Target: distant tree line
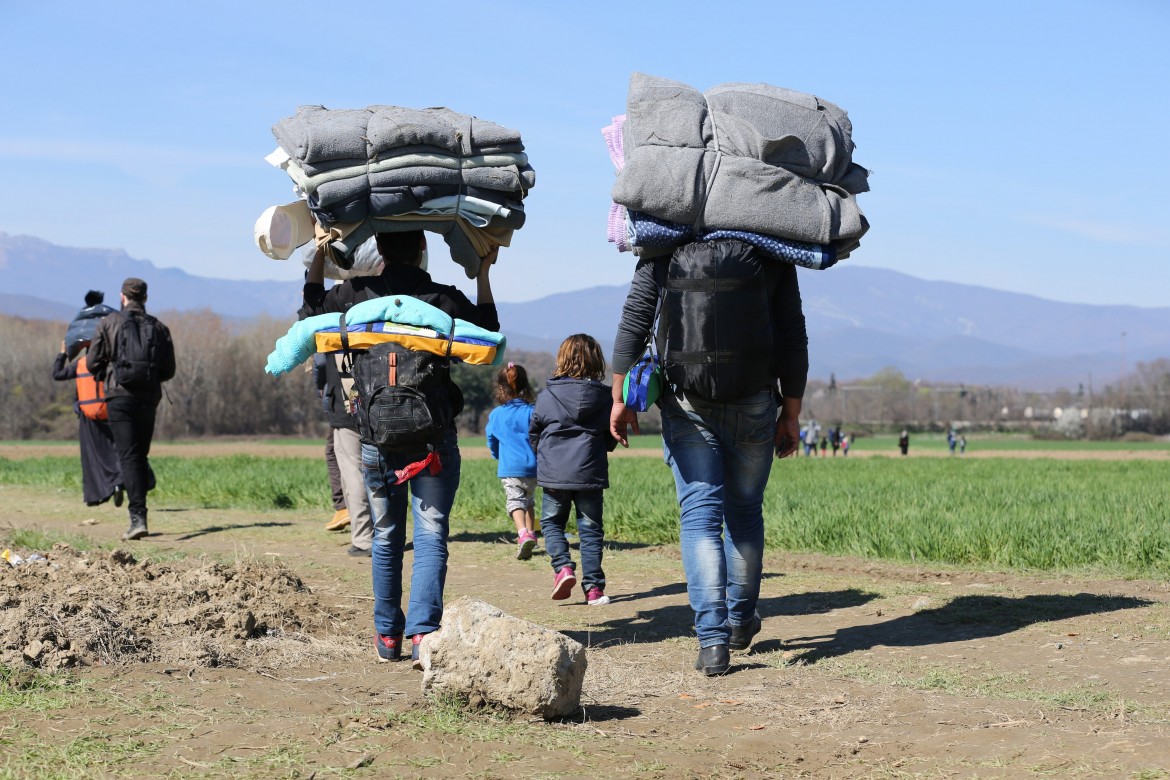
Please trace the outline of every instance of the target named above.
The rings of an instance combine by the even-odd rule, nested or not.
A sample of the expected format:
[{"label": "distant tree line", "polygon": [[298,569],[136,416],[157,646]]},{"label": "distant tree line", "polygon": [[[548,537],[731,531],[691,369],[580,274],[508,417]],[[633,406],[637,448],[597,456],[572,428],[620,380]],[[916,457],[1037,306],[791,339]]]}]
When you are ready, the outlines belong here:
[{"label": "distant tree line", "polygon": [[[266,375],[263,368],[277,338],[285,333],[290,323],[266,318],[239,323],[227,320],[209,311],[195,312],[165,312],[158,315],[170,328],[175,344],[177,369],[175,378],[164,385],[165,393],[158,411],[156,437],[163,439],[214,436],[324,436],[326,429],[308,364],[278,378]],[[77,436],[73,382],[53,382],[50,372],[66,330],[64,323],[0,316],[0,388],[0,440],[68,439]],[[453,373],[465,396],[465,408],[457,423],[467,432],[480,433],[492,407],[497,367],[457,365]],[[524,365],[538,390],[554,368],[555,359],[549,354],[507,350],[506,358]]]},{"label": "distant tree line", "polygon": [[[821,423],[940,430],[957,423],[972,428],[1037,430],[1054,427],[1056,409],[1062,412],[1064,435],[1111,437],[1134,431],[1160,435],[1170,433],[1170,358],[1138,364],[1134,373],[1102,389],[1080,387],[1043,393],[963,384],[914,382],[890,367],[862,380],[808,382],[803,417],[816,417]],[[235,322],[204,311],[160,314],[171,329],[176,347],[177,371],[159,407],[157,437],[164,439],[212,436],[323,436],[326,431],[308,365],[275,379],[262,370],[276,339],[285,333],[290,322],[263,319]],[[64,323],[0,316],[0,439],[13,440],[76,437],[73,383],[52,381],[51,367],[65,332]],[[457,423],[464,432],[481,433],[494,404],[495,367],[457,365],[453,373],[465,396],[465,408]],[[552,354],[507,350],[506,359],[524,365],[538,391],[556,366]],[[645,432],[658,431],[658,414],[653,410],[640,421]]]},{"label": "distant tree line", "polygon": [[834,376],[828,381],[810,380],[804,396],[803,417],[815,417],[823,423],[942,431],[952,426],[988,430],[1021,430],[1036,433],[1054,432],[1067,437],[1113,438],[1130,432],[1157,435],[1170,434],[1170,359],[1163,358],[1137,365],[1135,372],[1117,383],[1097,389],[1080,385],[1074,390],[1065,389],[1043,392],[973,384],[912,381],[895,368],[886,368],[867,378],[838,382]]}]

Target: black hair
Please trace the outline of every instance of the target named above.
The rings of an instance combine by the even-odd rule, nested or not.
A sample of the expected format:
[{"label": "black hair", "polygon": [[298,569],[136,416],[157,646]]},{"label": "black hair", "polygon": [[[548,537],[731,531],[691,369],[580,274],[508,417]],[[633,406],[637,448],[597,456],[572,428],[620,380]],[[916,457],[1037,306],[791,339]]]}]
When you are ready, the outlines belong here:
[{"label": "black hair", "polygon": [[422,230],[376,234],[376,242],[379,253],[387,265],[394,263],[416,264],[420,258],[424,239]]}]

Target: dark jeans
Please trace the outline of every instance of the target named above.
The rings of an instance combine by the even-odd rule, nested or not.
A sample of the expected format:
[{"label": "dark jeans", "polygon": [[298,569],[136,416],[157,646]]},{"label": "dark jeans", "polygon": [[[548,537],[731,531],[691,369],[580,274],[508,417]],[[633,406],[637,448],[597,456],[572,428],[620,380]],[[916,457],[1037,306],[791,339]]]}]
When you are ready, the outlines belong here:
[{"label": "dark jeans", "polygon": [[565,566],[574,567],[565,535],[565,530],[572,505],[576,505],[576,518],[582,567],[581,585],[585,592],[594,587],[604,590],[606,584],[602,564],[604,541],[603,514],[603,490],[566,490],[543,488],[541,531],[545,539],[545,544],[554,572]]},{"label": "dark jeans", "polygon": [[152,404],[142,402],[132,397],[116,396],[107,400],[109,424],[119,456],[123,483],[126,491],[130,517],[147,518],[146,492],[152,487],[148,459],[155,423],[156,407]]}]

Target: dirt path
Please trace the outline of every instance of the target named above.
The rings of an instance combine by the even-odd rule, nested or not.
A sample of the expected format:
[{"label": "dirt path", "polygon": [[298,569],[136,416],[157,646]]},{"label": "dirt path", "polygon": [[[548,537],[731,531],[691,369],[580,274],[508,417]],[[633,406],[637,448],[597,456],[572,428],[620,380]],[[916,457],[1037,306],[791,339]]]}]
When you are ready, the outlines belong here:
[{"label": "dirt path", "polygon": [[[624,547],[605,554],[611,604],[601,608],[547,600],[551,575],[545,558],[516,562],[503,530],[456,529],[446,596],[473,594],[515,614],[566,632],[590,645],[583,711],[569,723],[531,723],[426,704],[420,694],[420,675],[403,664],[377,664],[374,660],[368,563],[344,556],[345,538],[320,531],[323,519],[296,513],[219,511],[174,506],[152,509],[152,537],[134,551],[163,561],[182,555],[283,561],[311,587],[323,613],[305,622],[320,627],[302,654],[249,669],[153,664],[83,669],[84,688],[70,707],[45,711],[43,720],[0,709],[0,752],[25,762],[100,738],[87,773],[123,776],[292,777],[519,777],[755,778],[776,777],[1170,777],[1170,587],[1165,582],[1092,580],[897,566],[821,556],[770,555],[760,605],[765,625],[751,653],[736,657],[732,674],[708,681],[689,668],[696,652],[677,547]],[[72,496],[1,486],[2,527],[52,529],[112,543],[123,529],[123,514],[110,507],[86,509]]]}]

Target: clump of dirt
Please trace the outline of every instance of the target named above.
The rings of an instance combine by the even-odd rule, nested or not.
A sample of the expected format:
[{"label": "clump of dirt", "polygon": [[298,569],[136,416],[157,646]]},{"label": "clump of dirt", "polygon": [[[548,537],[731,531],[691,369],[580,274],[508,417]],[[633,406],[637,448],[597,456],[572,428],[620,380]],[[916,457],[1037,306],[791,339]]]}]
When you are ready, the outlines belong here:
[{"label": "clump of dirt", "polygon": [[128,550],[80,552],[65,544],[56,544],[45,559],[0,569],[0,664],[16,667],[26,665],[50,670],[82,665],[160,662],[191,666],[249,667],[262,665],[271,639],[282,638],[308,643],[307,633],[324,628],[330,617],[299,577],[280,564],[241,560],[232,564],[195,560],[164,565],[147,559],[140,561]]}]

